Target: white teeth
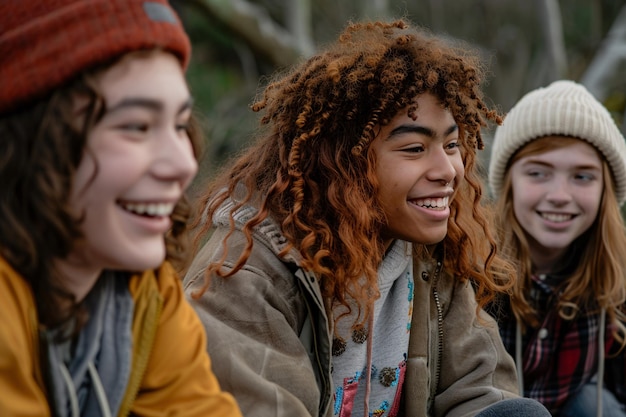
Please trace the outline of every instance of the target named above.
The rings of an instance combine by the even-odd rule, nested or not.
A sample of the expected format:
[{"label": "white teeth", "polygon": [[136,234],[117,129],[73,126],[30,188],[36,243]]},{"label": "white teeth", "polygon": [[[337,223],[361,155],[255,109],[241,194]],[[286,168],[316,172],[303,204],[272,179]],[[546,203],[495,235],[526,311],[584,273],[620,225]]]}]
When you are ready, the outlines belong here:
[{"label": "white teeth", "polygon": [[549,221],[558,223],[560,222],[564,222],[572,219],[574,216],[570,214],[545,213],[541,213],[542,218],[543,218]]},{"label": "white teeth", "polygon": [[444,208],[448,206],[449,197],[445,197],[441,198],[428,198],[424,199],[414,200],[414,204],[424,207],[429,208]]},{"label": "white teeth", "polygon": [[170,203],[126,203],[121,206],[126,210],[140,215],[157,216],[169,216],[172,212],[174,208],[174,204]]}]

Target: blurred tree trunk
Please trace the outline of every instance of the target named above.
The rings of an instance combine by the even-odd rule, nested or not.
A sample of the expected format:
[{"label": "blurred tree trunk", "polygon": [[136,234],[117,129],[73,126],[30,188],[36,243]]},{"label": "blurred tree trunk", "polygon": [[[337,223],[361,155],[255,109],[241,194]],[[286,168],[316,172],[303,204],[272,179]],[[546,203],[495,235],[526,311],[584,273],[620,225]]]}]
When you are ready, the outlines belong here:
[{"label": "blurred tree trunk", "polygon": [[445,17],[444,2],[437,0],[429,0],[428,3],[430,7],[431,29],[436,32],[444,31],[444,19]]},{"label": "blurred tree trunk", "polygon": [[362,17],[372,19],[386,19],[390,16],[389,9],[389,0],[367,0],[364,2],[363,13]]},{"label": "blurred tree trunk", "polygon": [[[263,56],[277,67],[287,66],[292,64],[301,57],[310,55],[313,51],[311,47],[314,43],[310,36],[310,30],[305,30],[294,35],[272,19],[264,8],[245,0],[191,0],[190,2],[199,7],[202,11],[223,24],[234,34],[248,44],[255,54]],[[310,10],[306,12],[305,7],[310,7],[310,2],[306,0],[299,1],[291,0],[293,10],[289,13],[294,15],[297,19],[306,18],[310,20]],[[310,39],[304,39],[307,35]]]},{"label": "blurred tree trunk", "polygon": [[626,76],[626,6],[623,6],[602,43],[598,51],[584,73],[580,80],[590,91],[599,100],[604,102],[611,93],[617,89],[624,91]]},{"label": "blurred tree trunk", "polygon": [[299,51],[305,56],[309,56],[313,55],[315,48],[312,32],[312,9],[311,0],[292,0],[287,2],[286,11],[286,16],[287,28],[294,38]]},{"label": "blurred tree trunk", "polygon": [[546,59],[540,62],[539,69],[540,79],[543,79],[542,85],[558,79],[567,78],[568,72],[568,67],[563,36],[563,26],[558,0],[536,0],[537,8],[541,30],[544,41]]},{"label": "blurred tree trunk", "polygon": [[[489,83],[485,84],[486,97],[506,112],[525,92],[559,78],[579,79],[617,117],[626,111],[626,8],[624,0],[536,0],[530,3],[517,0],[265,0],[170,0],[181,9],[194,8],[191,21],[206,33],[218,32],[216,45],[210,45],[212,71],[198,70],[201,75],[216,73],[214,82],[220,83],[238,92],[237,97],[246,97],[236,104],[244,109],[258,84],[259,77],[273,69],[294,64],[297,60],[315,53],[316,46],[336,39],[336,35],[348,21],[358,19],[387,19],[401,16],[442,36],[458,37],[478,46],[489,68]],[[215,104],[216,124],[224,133],[224,150],[237,148],[229,142],[238,143],[234,136],[247,137],[247,132],[241,135],[242,120],[248,113],[235,111],[234,95],[230,91],[224,99],[228,105],[227,111]],[[221,62],[219,54],[224,52],[227,47],[230,55],[235,49],[241,64],[232,61]],[[212,84],[201,77],[194,88],[210,90]],[[589,49],[597,46],[593,59],[589,61]],[[605,24],[610,19],[615,19],[612,26]],[[193,34],[203,33],[195,26]],[[221,44],[221,36],[230,38]],[[245,73],[245,82],[241,82],[241,73]],[[626,133],[626,114],[623,121]],[[215,26],[207,30],[207,23]]]}]

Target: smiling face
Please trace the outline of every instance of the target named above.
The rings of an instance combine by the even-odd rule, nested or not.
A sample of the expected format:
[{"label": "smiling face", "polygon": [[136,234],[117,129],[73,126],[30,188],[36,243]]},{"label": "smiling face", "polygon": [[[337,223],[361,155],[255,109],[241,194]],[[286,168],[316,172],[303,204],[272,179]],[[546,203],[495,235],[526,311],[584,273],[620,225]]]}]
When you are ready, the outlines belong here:
[{"label": "smiling face", "polygon": [[[601,157],[593,146],[582,140],[572,139],[565,146],[539,153],[532,153],[516,160],[510,167],[514,214],[528,237],[533,264],[541,260],[544,267],[548,267],[545,263],[550,261],[555,262],[566,252],[570,244],[590,227],[596,219],[599,210],[603,188],[603,174]],[[552,141],[552,137],[540,140]]]},{"label": "smiling face", "polygon": [[417,98],[417,120],[412,120],[407,114],[406,109],[399,112],[388,125],[382,127],[379,133],[371,145],[377,159],[376,174],[379,184],[378,198],[386,215],[387,223],[383,230],[383,238],[388,246],[395,238],[417,243],[430,244],[439,242],[445,237],[450,213],[449,204],[457,187],[464,177],[464,167],[459,147],[458,127],[451,113],[443,107],[432,94],[423,94]]},{"label": "smiling face", "polygon": [[170,214],[195,174],[197,166],[191,142],[185,130],[191,114],[191,100],[180,63],[170,54],[163,52],[153,52],[146,55],[131,54],[95,78],[96,84],[106,103],[105,114],[88,134],[86,151],[78,167],[74,182],[71,203],[82,218],[83,239],[78,242],[71,256],[59,264],[71,281],[70,288],[90,276],[94,279],[105,269],[140,271],[156,267],[163,262],[166,252],[164,237],[171,225]]}]

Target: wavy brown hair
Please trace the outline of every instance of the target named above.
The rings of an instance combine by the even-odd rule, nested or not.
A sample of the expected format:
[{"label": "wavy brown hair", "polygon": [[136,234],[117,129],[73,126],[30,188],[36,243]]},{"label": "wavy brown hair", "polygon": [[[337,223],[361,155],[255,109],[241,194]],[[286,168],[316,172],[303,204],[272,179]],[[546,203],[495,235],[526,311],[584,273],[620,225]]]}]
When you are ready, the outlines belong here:
[{"label": "wavy brown hair", "polygon": [[[602,162],[604,187],[597,218],[587,231],[572,242],[566,257],[572,263],[563,268],[572,271],[564,284],[557,305],[560,316],[565,320],[571,319],[580,313],[585,314],[597,313],[601,309],[605,309],[610,323],[614,324],[614,337],[624,345],[625,328],[622,323],[625,319],[624,306],[626,299],[626,236],[624,223],[615,194],[615,181],[606,159],[598,152]],[[567,147],[581,140],[577,138],[556,136],[534,140],[516,152],[508,163],[502,191],[497,201],[498,212],[502,214],[499,220],[497,232],[503,255],[517,263],[519,279],[513,289],[511,297],[511,307],[515,316],[523,325],[535,328],[540,325],[539,316],[530,299],[531,278],[533,273],[533,267],[526,233],[514,214],[512,182],[509,168],[521,158]]]},{"label": "wavy brown hair", "polygon": [[[483,72],[478,56],[466,45],[449,43],[403,21],[389,23],[356,23],[348,25],[337,41],[313,57],[275,76],[252,106],[253,111],[264,111],[260,124],[264,127],[256,142],[212,181],[202,198],[202,215],[197,218],[196,245],[200,244],[212,227],[210,219],[226,199],[233,198],[236,203],[230,215],[248,203],[260,209],[243,227],[248,244],[229,273],[221,269],[223,259],[208,266],[206,287],[196,294],[198,298],[207,287],[210,275],[231,276],[244,265],[251,252],[253,228],[270,216],[279,223],[288,243],[281,256],[295,247],[302,257],[301,266],[318,274],[324,296],[346,305],[349,297],[360,307],[368,307],[377,295],[377,269],[386,250],[380,234],[386,219],[377,197],[379,185],[375,173],[375,155],[370,146],[381,126],[386,125],[402,109],[415,118],[417,96],[432,93],[452,114],[459,127],[462,157],[465,165],[465,178],[451,206],[448,234],[444,241],[446,265],[459,279],[475,282],[480,303],[487,300],[493,290],[504,290],[511,278],[511,268],[495,255],[495,245],[480,203],[482,188],[476,168],[476,149],[484,148],[480,130],[490,121],[501,122],[500,114],[485,105],[480,88]],[[231,218],[231,234],[236,226]],[[223,241],[225,250],[230,233]],[[240,195],[240,185],[247,191]]]},{"label": "wavy brown hair", "polygon": [[[80,218],[76,217],[69,203],[76,170],[87,148],[87,135],[103,116],[107,104],[93,82],[95,74],[115,64],[118,60],[80,75],[66,86],[35,102],[0,115],[0,254],[28,283],[34,292],[40,324],[53,328],[75,317],[82,324],[86,318],[85,310],[62,284],[63,280],[54,266],[56,260],[66,258],[71,252],[75,243],[81,236]],[[185,242],[187,223],[191,210],[187,201],[184,197],[177,205],[172,214],[173,226],[166,236],[167,259],[177,265],[185,261],[186,246]],[[188,132],[197,154],[201,142],[197,123],[192,120]],[[87,103],[77,115],[76,104],[79,97]],[[150,51],[138,51],[131,54],[146,54]]]}]

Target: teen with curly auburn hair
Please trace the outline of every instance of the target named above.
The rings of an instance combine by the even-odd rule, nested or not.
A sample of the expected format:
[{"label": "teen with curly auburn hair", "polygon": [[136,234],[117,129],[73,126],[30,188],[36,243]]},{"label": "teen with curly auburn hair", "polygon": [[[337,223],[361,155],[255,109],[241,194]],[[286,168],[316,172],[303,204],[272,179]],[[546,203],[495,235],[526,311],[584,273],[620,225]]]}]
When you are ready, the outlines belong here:
[{"label": "teen with curly auburn hair", "polygon": [[196,147],[200,139],[192,119],[192,100],[184,75],[191,51],[189,40],[178,17],[166,0],[21,0],[0,3],[0,160],[0,399],[0,416],[122,417],[167,415],[241,417],[233,396],[221,390],[211,368],[203,326],[185,298],[179,275],[174,270],[173,263],[182,263],[185,253],[184,238],[190,211],[183,194],[197,171]]},{"label": "teen with curly auburn hair", "polygon": [[503,254],[518,263],[519,280],[497,315],[504,343],[510,353],[514,354],[524,394],[541,402],[556,416],[626,416],[626,234],[620,207],[626,200],[626,142],[609,112],[584,86],[569,80],[560,80],[529,92],[513,107],[495,134],[490,166],[489,181],[499,209],[498,236]]},{"label": "teen with curly auburn hair", "polygon": [[[225,389],[234,394],[246,416],[380,416],[471,415],[517,393],[513,361],[504,350],[494,323],[476,304],[474,284],[481,304],[511,285],[510,268],[495,255],[493,241],[480,205],[481,185],[475,168],[476,148],[482,148],[481,129],[489,120],[500,121],[500,116],[484,104],[479,86],[482,73],[476,56],[401,22],[350,24],[335,44],[271,81],[252,109],[265,112],[261,122],[266,128],[256,142],[212,182],[203,196],[197,241],[210,240],[200,249],[185,278],[185,287],[207,329],[222,336],[208,343],[208,350],[215,358],[214,369]],[[484,411],[484,416],[521,406],[516,415],[542,415],[539,403],[517,399]]]}]

